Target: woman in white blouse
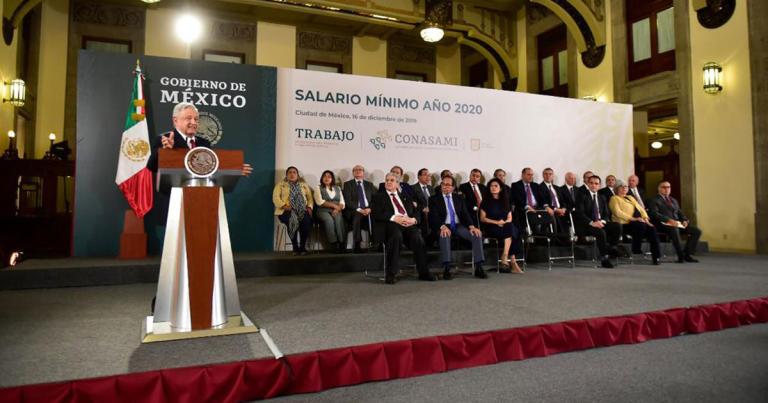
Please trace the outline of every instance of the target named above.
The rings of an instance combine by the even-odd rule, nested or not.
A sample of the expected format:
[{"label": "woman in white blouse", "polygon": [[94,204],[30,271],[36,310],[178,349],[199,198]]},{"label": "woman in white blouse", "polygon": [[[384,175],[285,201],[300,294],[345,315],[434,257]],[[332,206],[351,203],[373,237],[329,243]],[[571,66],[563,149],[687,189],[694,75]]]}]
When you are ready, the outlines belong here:
[{"label": "woman in white blouse", "polygon": [[327,170],[322,173],[320,180],[320,184],[315,188],[314,197],[317,208],[316,213],[317,217],[322,224],[328,241],[338,253],[343,253],[346,248],[346,228],[342,213],[345,206],[344,199],[341,188],[337,185],[334,172]]}]

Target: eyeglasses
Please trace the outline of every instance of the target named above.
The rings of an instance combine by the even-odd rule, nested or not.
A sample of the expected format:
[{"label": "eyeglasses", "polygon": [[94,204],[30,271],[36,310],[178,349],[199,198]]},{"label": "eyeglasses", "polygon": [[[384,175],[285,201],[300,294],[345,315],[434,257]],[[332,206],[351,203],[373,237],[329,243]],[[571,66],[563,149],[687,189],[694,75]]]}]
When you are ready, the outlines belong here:
[{"label": "eyeglasses", "polygon": [[660,186],[660,188],[671,188],[671,186]]}]

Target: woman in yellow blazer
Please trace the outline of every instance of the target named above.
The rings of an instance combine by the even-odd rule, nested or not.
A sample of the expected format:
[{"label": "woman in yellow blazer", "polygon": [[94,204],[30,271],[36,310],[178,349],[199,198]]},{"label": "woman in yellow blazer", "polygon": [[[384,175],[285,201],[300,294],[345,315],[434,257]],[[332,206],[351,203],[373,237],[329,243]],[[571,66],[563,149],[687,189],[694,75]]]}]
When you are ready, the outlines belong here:
[{"label": "woman in yellow blazer", "polygon": [[274,214],[287,228],[292,244],[294,255],[307,255],[306,245],[312,226],[313,197],[311,189],[299,176],[299,170],[295,167],[291,166],[286,169],[285,179],[275,185],[273,192],[273,201],[275,208]]},{"label": "woman in yellow blazer", "polygon": [[628,186],[618,179],[614,187],[615,195],[610,198],[609,205],[612,215],[612,220],[622,225],[624,233],[630,233],[632,236],[632,253],[637,254],[642,254],[641,246],[643,237],[646,238],[650,244],[653,265],[659,265],[660,251],[659,239],[655,228],[651,222],[647,213],[643,207],[635,200],[633,196],[628,195]]}]

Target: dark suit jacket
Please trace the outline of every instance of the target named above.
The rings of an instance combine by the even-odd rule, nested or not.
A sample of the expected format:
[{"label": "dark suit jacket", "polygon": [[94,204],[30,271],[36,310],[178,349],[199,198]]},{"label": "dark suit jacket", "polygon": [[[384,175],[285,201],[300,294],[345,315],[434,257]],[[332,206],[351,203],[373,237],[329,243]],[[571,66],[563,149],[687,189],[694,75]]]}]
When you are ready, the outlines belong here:
[{"label": "dark suit jacket", "polygon": [[[587,192],[585,196],[584,194],[577,198],[576,207],[573,216],[575,226],[580,227],[587,227],[593,220],[593,215],[594,203],[590,192]],[[597,195],[599,211],[601,219],[607,222],[611,222],[611,215],[607,200],[603,196],[598,193]]]},{"label": "dark suit jacket", "polygon": [[[527,203],[527,197],[524,184],[522,180],[512,183],[511,190],[512,202],[515,207],[515,211],[519,213],[525,211],[525,207]],[[540,209],[544,207],[544,200],[538,183],[530,182],[531,192],[537,203],[537,209]]]},{"label": "dark suit jacket", "polygon": [[667,221],[671,219],[679,221],[688,221],[688,218],[685,216],[680,208],[678,201],[674,198],[670,196],[671,206],[667,204],[661,195],[658,195],[649,200],[647,206],[649,215],[654,222],[658,223]]},{"label": "dark suit jacket", "polygon": [[561,193],[563,197],[562,199],[565,206],[569,211],[575,211],[576,203],[579,198],[580,192],[579,187],[574,186],[572,189],[572,195],[568,188],[566,184],[561,187]]},{"label": "dark suit jacket", "polygon": [[[355,179],[353,179],[343,183],[342,191],[345,201],[345,208],[343,212],[345,219],[349,222],[359,206],[359,199],[357,183]],[[363,187],[368,205],[368,207],[372,207],[374,191],[373,184],[369,181],[363,180]]]},{"label": "dark suit jacket", "polygon": [[[554,208],[554,203],[552,199],[552,195],[547,186],[545,182],[541,182],[539,186],[541,197],[541,202],[544,206]],[[567,208],[567,205],[561,190],[557,185],[552,184],[552,191],[554,191],[557,197],[558,203],[558,208]]]},{"label": "dark suit jacket", "polygon": [[[442,193],[439,193],[432,196],[429,201],[429,220],[430,226],[435,233],[439,233],[441,226],[445,224],[448,213],[447,207]],[[474,225],[474,223],[469,212],[468,211],[463,197],[459,197],[456,193],[452,193],[452,201],[456,215],[457,225],[460,224],[465,226]]]},{"label": "dark suit jacket", "polygon": [[[428,198],[424,196],[423,192],[421,188],[421,184],[418,182],[410,186],[414,195],[418,205],[417,207],[419,211],[420,211],[427,207],[429,202]],[[430,197],[435,194],[434,189],[431,185],[426,185]]]},{"label": "dark suit jacket", "polygon": [[608,187],[604,187],[597,192],[602,195],[604,199],[609,200],[610,200],[611,197],[615,195],[613,191],[609,188]]},{"label": "dark suit jacket", "polygon": [[[467,182],[460,185],[459,188],[460,193],[463,195],[467,206],[467,210],[471,213],[475,211],[474,209],[477,205],[477,200],[470,183]],[[482,184],[478,184],[477,186],[482,198],[486,193],[486,187]]]},{"label": "dark suit jacket", "polygon": [[[173,130],[166,132],[151,139],[151,149],[152,153],[148,161],[148,169],[153,172],[157,172],[158,158],[158,149],[162,147],[162,143],[161,136],[167,136],[172,132],[174,135],[174,142],[173,149],[188,148],[187,142],[184,136],[176,130],[174,128]],[[195,136],[195,140],[196,146],[211,148],[211,143],[206,139],[199,136]]]},{"label": "dark suit jacket", "polygon": [[[372,211],[372,217],[374,221],[374,238],[378,240],[387,240],[387,235],[386,231],[388,223],[391,223],[390,219],[395,212],[391,201],[386,190],[375,193],[373,196]],[[414,200],[404,193],[398,191],[398,196],[403,204],[404,209],[409,217],[418,219],[416,211],[413,205]],[[399,225],[394,223],[392,225]]]}]

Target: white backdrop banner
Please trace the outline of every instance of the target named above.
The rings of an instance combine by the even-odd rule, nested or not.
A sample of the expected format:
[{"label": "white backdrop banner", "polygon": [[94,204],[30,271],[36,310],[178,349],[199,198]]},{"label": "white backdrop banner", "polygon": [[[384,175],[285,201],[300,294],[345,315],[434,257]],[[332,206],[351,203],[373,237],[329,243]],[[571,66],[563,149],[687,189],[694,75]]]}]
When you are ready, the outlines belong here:
[{"label": "white backdrop banner", "polygon": [[633,172],[632,106],[495,90],[279,68],[277,90],[276,179],[281,179],[287,166],[295,166],[313,187],[324,169],[333,170],[341,180],[351,179],[351,167],[358,163],[366,167],[369,180],[378,184],[393,165],[402,165],[411,184],[416,180],[415,172],[425,167],[434,173],[446,168],[458,174],[463,183],[472,168],[479,168],[487,181],[497,167],[507,171],[507,184],[517,180],[523,167],[533,167],[539,182],[543,168],[550,167],[555,170],[557,183],[562,184],[565,171],[574,171],[580,179],[582,171],[590,170],[602,176],[613,174],[623,179]]}]

